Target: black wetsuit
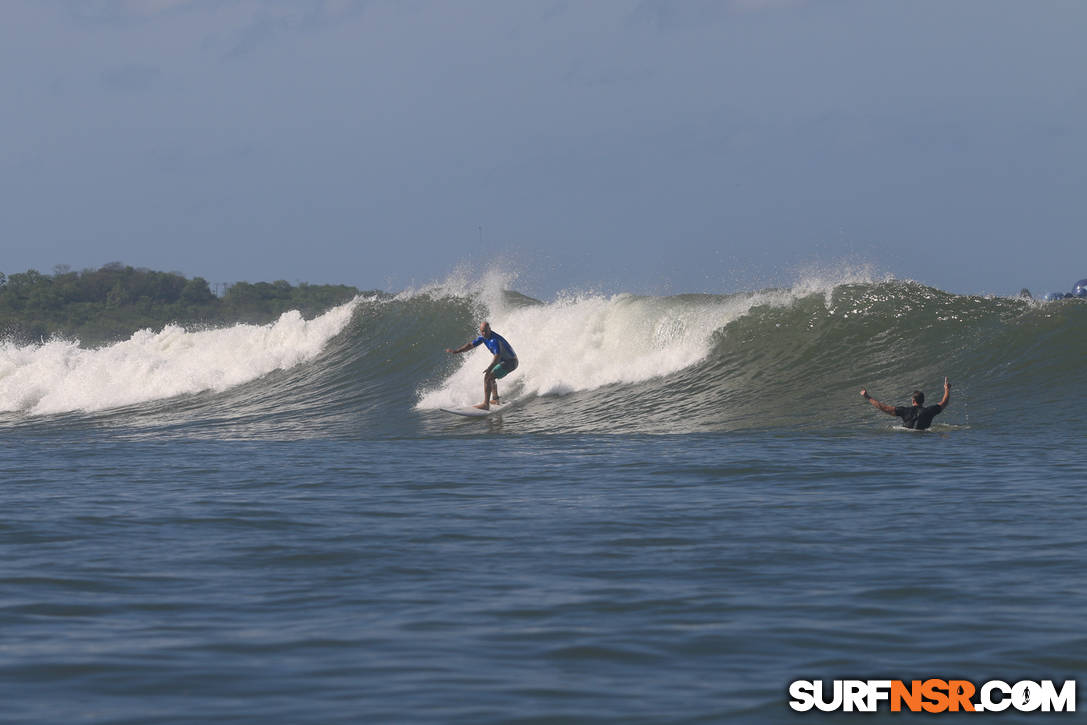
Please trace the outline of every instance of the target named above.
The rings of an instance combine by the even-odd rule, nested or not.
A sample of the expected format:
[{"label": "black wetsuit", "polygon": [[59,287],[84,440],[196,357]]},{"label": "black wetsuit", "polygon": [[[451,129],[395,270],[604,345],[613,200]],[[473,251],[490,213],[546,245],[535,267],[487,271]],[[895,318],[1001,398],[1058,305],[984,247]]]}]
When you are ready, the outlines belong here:
[{"label": "black wetsuit", "polygon": [[917,406],[900,406],[895,408],[894,415],[902,418],[904,427],[911,429],[923,430],[929,428],[934,417],[942,411],[941,405],[937,404],[925,407]]}]

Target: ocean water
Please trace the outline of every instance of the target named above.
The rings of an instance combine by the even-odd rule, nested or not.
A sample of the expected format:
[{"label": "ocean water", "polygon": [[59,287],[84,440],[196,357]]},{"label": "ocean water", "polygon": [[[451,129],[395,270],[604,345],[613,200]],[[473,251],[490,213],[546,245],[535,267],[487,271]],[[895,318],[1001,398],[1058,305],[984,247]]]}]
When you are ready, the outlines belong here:
[{"label": "ocean water", "polygon": [[[803,281],[792,288],[717,296],[572,295],[542,302],[502,290],[501,280],[441,286],[355,301],[310,321],[290,313],[271,325],[209,330],[166,328],[92,351],[62,340],[26,347],[0,342],[0,723],[669,723],[932,720],[930,716],[793,713],[788,684],[797,679],[1079,680],[1087,673],[1087,411],[1087,304],[957,296],[911,282],[845,278]],[[483,316],[517,348],[522,366],[499,385],[508,405],[487,419],[455,419],[437,408],[480,400],[484,350],[453,358],[441,351],[470,339]],[[915,386],[937,399],[944,374],[953,380],[952,403],[929,432],[904,431],[857,396],[862,384],[885,402],[904,403]],[[1004,722],[1076,719],[1071,715],[997,715]]]}]

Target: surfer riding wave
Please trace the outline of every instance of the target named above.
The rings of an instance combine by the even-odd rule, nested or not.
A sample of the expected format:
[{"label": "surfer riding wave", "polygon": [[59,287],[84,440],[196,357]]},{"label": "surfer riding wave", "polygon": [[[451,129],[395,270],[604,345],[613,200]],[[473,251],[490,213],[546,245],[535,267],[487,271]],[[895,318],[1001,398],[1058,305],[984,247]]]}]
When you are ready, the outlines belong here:
[{"label": "surfer riding wave", "polygon": [[498,392],[497,381],[515,370],[518,366],[518,358],[507,340],[491,329],[489,322],[485,321],[480,324],[480,335],[475,339],[455,349],[446,348],[446,352],[452,354],[458,354],[474,348],[481,344],[485,345],[494,355],[493,359],[484,371],[484,398],[483,402],[473,407],[483,410],[489,410],[491,404],[497,405],[501,404]]}]

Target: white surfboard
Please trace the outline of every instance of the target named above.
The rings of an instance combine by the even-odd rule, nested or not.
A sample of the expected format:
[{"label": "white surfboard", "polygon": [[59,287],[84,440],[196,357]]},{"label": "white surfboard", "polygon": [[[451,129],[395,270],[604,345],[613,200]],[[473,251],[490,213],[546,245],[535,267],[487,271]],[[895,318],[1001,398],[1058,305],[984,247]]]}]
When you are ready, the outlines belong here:
[{"label": "white surfboard", "polygon": [[485,417],[499,410],[503,404],[492,404],[489,410],[483,410],[471,406],[444,408],[440,408],[441,411],[464,417]]}]

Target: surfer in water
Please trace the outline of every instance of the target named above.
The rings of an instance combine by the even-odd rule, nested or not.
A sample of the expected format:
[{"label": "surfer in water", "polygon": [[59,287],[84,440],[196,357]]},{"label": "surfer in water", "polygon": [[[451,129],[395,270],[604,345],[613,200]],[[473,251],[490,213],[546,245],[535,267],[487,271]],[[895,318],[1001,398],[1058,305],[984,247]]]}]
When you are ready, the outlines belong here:
[{"label": "surfer in water", "polygon": [[481,344],[485,345],[495,356],[484,371],[484,402],[473,407],[483,410],[489,410],[491,404],[499,405],[500,401],[497,386],[497,380],[504,377],[518,367],[518,360],[516,354],[508,342],[500,335],[492,331],[488,322],[484,321],[479,325],[480,336],[456,349],[447,348],[446,353],[457,354],[465,352]]},{"label": "surfer in water", "polygon": [[902,418],[904,427],[911,429],[923,430],[929,428],[933,418],[945,408],[949,402],[951,385],[947,377],[945,377],[942,399],[939,403],[928,407],[924,407],[924,393],[918,389],[913,392],[911,401],[912,405],[908,407],[904,406],[895,407],[882,403],[869,395],[866,388],[861,388],[860,395],[875,407],[886,413]]}]

